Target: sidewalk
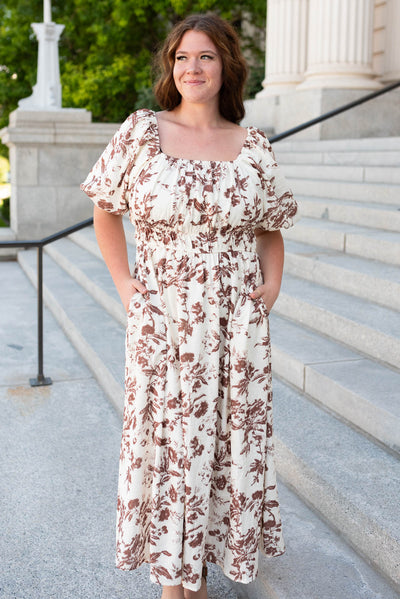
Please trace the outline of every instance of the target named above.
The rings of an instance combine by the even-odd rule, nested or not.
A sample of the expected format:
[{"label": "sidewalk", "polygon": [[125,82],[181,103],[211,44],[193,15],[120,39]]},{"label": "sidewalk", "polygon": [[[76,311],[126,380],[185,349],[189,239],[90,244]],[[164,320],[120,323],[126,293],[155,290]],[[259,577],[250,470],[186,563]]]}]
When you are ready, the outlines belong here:
[{"label": "sidewalk", "polygon": [[[0,297],[0,343],[2,358],[0,365],[0,453],[0,598],[6,599],[158,599],[162,593],[159,586],[150,583],[147,565],[133,572],[121,572],[114,567],[114,537],[118,463],[121,423],[116,413],[90,373],[48,312],[44,316],[45,337],[44,372],[53,379],[53,386],[32,389],[27,381],[36,374],[36,301],[35,292],[16,263],[3,261],[0,265],[1,280]],[[218,569],[212,566],[209,570],[209,599],[235,599],[233,590],[222,580]]]}]

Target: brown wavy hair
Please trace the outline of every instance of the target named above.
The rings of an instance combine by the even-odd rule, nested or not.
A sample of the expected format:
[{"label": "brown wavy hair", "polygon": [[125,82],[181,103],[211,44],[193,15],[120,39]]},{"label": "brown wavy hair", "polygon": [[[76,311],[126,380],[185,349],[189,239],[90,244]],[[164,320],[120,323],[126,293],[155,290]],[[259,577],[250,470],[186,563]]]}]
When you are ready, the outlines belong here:
[{"label": "brown wavy hair", "polygon": [[194,14],[177,23],[169,34],[158,54],[158,62],[161,73],[154,89],[155,96],[159,104],[163,109],[172,110],[180,104],[181,96],[176,87],[173,77],[173,72],[176,51],[184,34],[191,30],[205,33],[215,45],[220,55],[222,63],[222,84],[219,94],[219,109],[222,116],[229,121],[236,123],[240,122],[244,116],[245,112],[243,101],[243,92],[248,70],[247,65],[241,51],[238,35],[230,24],[215,14]]}]

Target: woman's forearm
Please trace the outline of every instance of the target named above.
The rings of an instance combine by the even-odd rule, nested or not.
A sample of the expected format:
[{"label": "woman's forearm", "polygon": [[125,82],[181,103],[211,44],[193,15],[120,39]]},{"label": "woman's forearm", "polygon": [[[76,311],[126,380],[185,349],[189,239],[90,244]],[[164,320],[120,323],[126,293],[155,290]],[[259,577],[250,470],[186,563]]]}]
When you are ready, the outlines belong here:
[{"label": "woman's forearm", "polygon": [[257,236],[257,252],[259,256],[261,268],[263,274],[264,284],[256,289],[251,295],[254,298],[262,296],[267,307],[270,310],[278,297],[281,285],[284,261],[284,245],[282,236],[280,231],[262,231]]},{"label": "woman's forearm", "polygon": [[128,309],[129,301],[135,291],[138,290],[143,293],[146,289],[140,282],[131,277],[128,259],[126,241],[123,224],[122,217],[111,214],[95,206],[94,209],[94,225],[97,241],[105,262],[109,270],[120,297],[125,309]]},{"label": "woman's forearm", "polygon": [[125,235],[122,220],[122,216],[117,216],[106,212],[95,206],[94,211],[94,225],[97,241],[105,262],[116,286],[118,288],[122,280],[130,276]]}]

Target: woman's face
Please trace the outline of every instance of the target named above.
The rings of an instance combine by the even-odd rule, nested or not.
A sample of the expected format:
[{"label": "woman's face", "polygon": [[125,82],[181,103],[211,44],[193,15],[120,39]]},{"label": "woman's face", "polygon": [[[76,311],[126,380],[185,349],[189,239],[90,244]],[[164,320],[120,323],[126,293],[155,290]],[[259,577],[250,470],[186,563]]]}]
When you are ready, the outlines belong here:
[{"label": "woman's face", "polygon": [[191,30],[184,34],[176,51],[173,73],[174,80],[177,90],[185,101],[193,103],[208,103],[217,100],[222,83],[222,60],[216,47],[209,37],[205,33],[197,31]]}]

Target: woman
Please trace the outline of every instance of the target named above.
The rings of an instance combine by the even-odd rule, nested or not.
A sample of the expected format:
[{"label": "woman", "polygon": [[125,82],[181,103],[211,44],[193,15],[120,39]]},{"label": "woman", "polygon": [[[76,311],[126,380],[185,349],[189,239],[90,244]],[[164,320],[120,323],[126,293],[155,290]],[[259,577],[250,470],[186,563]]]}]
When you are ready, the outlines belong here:
[{"label": "woman", "polygon": [[[289,226],[297,206],[277,166],[265,134],[252,127],[245,129],[236,124],[244,117],[242,94],[247,71],[234,29],[215,15],[193,15],[174,27],[161,52],[163,72],[154,91],[163,111],[140,110],[126,119],[81,187],[96,204],[94,212],[97,240],[128,315],[126,343],[126,394],[120,465],[117,537],[117,568],[131,570],[148,561],[152,580],[163,586],[162,599],[207,598],[205,561],[218,563],[229,578],[244,583],[251,582],[257,574],[258,548],[271,557],[284,553],[272,450],[272,402],[268,315],[279,293],[283,266],[283,243],[279,228]],[[136,232],[136,262],[131,276],[121,215],[128,211]]]}]

